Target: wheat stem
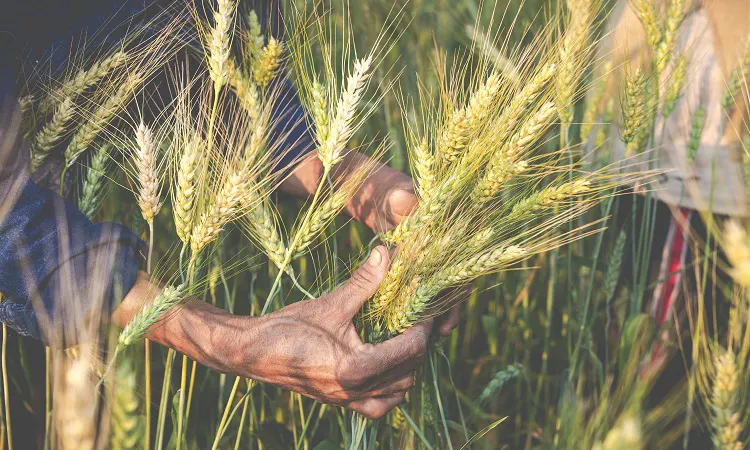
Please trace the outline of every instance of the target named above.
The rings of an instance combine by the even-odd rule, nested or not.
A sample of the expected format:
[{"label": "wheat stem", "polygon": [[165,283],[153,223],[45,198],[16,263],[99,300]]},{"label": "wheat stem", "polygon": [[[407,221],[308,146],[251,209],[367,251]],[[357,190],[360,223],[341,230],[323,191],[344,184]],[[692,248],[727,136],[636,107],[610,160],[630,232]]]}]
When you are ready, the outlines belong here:
[{"label": "wheat stem", "polygon": [[[11,421],[10,401],[8,383],[7,358],[7,326],[4,322],[2,325],[2,361],[3,395],[5,414],[5,424],[7,436],[8,448],[9,450],[13,450],[13,443]],[[2,296],[0,293],[0,300],[2,300]]]}]

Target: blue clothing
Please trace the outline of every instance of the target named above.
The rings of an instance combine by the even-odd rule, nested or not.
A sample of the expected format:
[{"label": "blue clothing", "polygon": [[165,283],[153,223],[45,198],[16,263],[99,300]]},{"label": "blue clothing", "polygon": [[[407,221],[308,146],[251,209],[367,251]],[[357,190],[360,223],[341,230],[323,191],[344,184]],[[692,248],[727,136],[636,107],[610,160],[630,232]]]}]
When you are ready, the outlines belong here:
[{"label": "blue clothing", "polygon": [[[48,61],[54,72],[64,68],[68,45],[85,33],[105,37],[100,43],[118,38],[117,32],[100,32],[103,28],[145,15],[152,9],[171,3],[166,0],[11,0],[9,5],[4,5],[0,23],[0,291],[4,296],[0,309],[0,320],[22,334],[50,341],[62,337],[67,344],[97,298],[105,298],[102,312],[106,317],[112,308],[134,285],[140,261],[145,251],[143,242],[123,225],[109,223],[93,224],[71,203],[33,183],[21,168],[24,150],[21,139],[13,139],[11,146],[3,142],[4,123],[9,121],[9,105],[15,105],[20,59]],[[281,99],[275,105],[272,139],[282,139],[279,149],[285,152],[280,164],[286,167],[312,147],[312,138],[303,110],[290,83],[283,79]],[[272,19],[263,25],[278,36],[281,24],[277,7],[259,17]],[[10,199],[11,186],[22,186],[16,198]],[[44,320],[36,315],[43,310],[46,314]]]}]

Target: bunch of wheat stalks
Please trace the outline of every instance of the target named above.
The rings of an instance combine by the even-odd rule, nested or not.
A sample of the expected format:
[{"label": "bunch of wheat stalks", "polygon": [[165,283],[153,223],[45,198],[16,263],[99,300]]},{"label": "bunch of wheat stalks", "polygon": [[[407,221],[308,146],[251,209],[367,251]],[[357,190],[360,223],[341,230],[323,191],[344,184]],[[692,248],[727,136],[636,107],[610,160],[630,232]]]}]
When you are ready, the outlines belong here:
[{"label": "bunch of wheat stalks", "polygon": [[617,179],[606,172],[585,173],[566,155],[576,151],[564,144],[559,152],[545,150],[549,131],[559,118],[564,129],[571,121],[570,112],[577,93],[581,67],[586,67],[591,47],[590,34],[599,6],[596,1],[572,3],[568,29],[562,39],[538,52],[517,56],[513,62],[518,69],[512,76],[483,61],[468,76],[460,68],[445,80],[444,92],[435,104],[422,99],[422,129],[408,129],[410,159],[420,203],[410,216],[396,228],[383,234],[382,239],[399,249],[380,289],[368,306],[367,317],[373,323],[375,337],[401,332],[418,321],[441,312],[454,303],[451,296],[437,296],[446,289],[463,285],[483,275],[505,270],[535,254],[544,252],[584,236],[590,231],[585,226],[569,228],[560,234],[554,232],[578,217],[625,179]]}]

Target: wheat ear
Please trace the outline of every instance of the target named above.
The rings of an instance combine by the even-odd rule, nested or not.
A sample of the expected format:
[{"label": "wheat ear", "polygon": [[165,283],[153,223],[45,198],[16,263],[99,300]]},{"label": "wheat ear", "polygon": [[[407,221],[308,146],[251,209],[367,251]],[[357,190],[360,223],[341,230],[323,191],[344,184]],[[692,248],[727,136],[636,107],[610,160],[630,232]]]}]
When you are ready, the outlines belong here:
[{"label": "wheat ear", "polygon": [[148,305],[143,307],[129,323],[125,327],[120,334],[118,341],[118,347],[124,348],[140,341],[145,337],[149,329],[161,319],[169,310],[180,302],[185,295],[186,289],[184,285],[179,285],[175,287],[171,286],[165,286],[153,302]]},{"label": "wheat ear", "polygon": [[596,0],[567,0],[570,19],[558,51],[558,63],[557,74],[555,78],[555,89],[556,99],[561,121],[565,124],[569,124],[573,119],[573,103],[583,69],[587,61],[587,52],[589,45],[591,31],[594,27],[593,23],[597,13]]},{"label": "wheat ear", "polygon": [[134,156],[134,163],[138,185],[138,204],[140,208],[142,216],[148,223],[151,223],[161,207],[159,175],[157,165],[157,147],[152,130],[141,121],[135,132],[137,146]]},{"label": "wheat ear", "polygon": [[294,249],[294,254],[293,259],[303,254],[314,240],[343,208],[351,197],[351,193],[344,189],[337,190],[315,208],[305,226],[298,231],[297,245]]},{"label": "wheat ear", "polygon": [[260,100],[258,90],[252,79],[243,72],[234,62],[231,58],[227,61],[228,79],[229,85],[232,87],[242,106],[248,114],[251,120],[254,121],[260,116]]},{"label": "wheat ear", "polygon": [[677,36],[678,29],[685,17],[687,12],[686,4],[686,0],[671,0],[668,6],[662,35],[662,39],[657,46],[654,52],[654,57],[656,72],[660,73],[665,70],[669,61],[669,56],[673,49]]},{"label": "wheat ear", "polygon": [[191,249],[195,257],[207,245],[215,239],[226,224],[235,217],[242,199],[249,185],[249,170],[244,165],[229,175],[214,200],[206,211],[202,213],[201,217],[191,231],[190,240]]},{"label": "wheat ear", "polygon": [[435,159],[430,149],[426,138],[413,147],[413,156],[415,181],[419,190],[420,196],[424,201],[428,198],[436,183],[435,170]]},{"label": "wheat ear", "polygon": [[262,201],[257,203],[250,211],[248,215],[248,222],[252,228],[255,236],[269,258],[279,267],[283,264],[286,254],[287,248],[280,234],[272,213],[271,208],[267,201]]},{"label": "wheat ear", "polygon": [[96,384],[90,371],[91,363],[90,358],[81,355],[68,366],[64,372],[63,379],[63,390],[57,401],[61,405],[65,406],[59,409],[58,415],[60,439],[63,449],[90,450],[94,448],[95,439],[97,406]]},{"label": "wheat ear", "polygon": [[33,136],[31,146],[32,152],[31,165],[32,171],[37,169],[45,160],[55,145],[64,137],[75,112],[75,106],[72,97],[66,97],[57,107],[50,121],[38,132]]},{"label": "wheat ear", "polygon": [[353,72],[348,77],[346,87],[337,104],[326,141],[321,144],[318,149],[318,155],[327,173],[336,164],[341,161],[344,148],[354,131],[352,126],[357,106],[361,100],[364,93],[364,89],[369,76],[368,72],[372,63],[372,58],[368,57],[354,62]]},{"label": "wheat ear", "polygon": [[736,102],[737,97],[740,93],[742,87],[742,83],[745,78],[750,67],[750,37],[748,37],[745,42],[741,55],[740,60],[737,65],[733,68],[723,94],[721,103],[723,108],[730,109]]},{"label": "wheat ear", "polygon": [[647,125],[646,98],[647,92],[646,86],[647,82],[647,77],[639,67],[634,74],[627,76],[625,82],[624,99],[622,109],[622,122],[621,139],[626,145],[628,153],[640,151],[642,144],[641,139],[643,130]]},{"label": "wheat ear", "polygon": [[39,110],[44,114],[52,110],[63,99],[73,98],[81,94],[112,72],[124,64],[128,60],[128,55],[123,51],[119,51],[107,57],[97,61],[88,69],[78,71],[74,77],[62,83],[56,90],[56,91],[40,101]]},{"label": "wheat ear", "polygon": [[736,220],[730,220],[725,224],[724,241],[723,248],[732,267],[730,274],[735,281],[742,286],[746,287],[750,287],[750,241],[744,228]]},{"label": "wheat ear", "polygon": [[78,205],[80,210],[91,220],[97,215],[100,209],[104,186],[103,179],[106,172],[110,149],[109,145],[102,145],[99,149],[93,156],[85,178],[83,182],[82,192]]},{"label": "wheat ear", "polygon": [[621,449],[640,450],[644,450],[642,428],[638,419],[632,415],[627,413],[619,419],[615,425],[607,434],[603,442],[594,445],[592,450],[617,450]]},{"label": "wheat ear", "polygon": [[480,129],[484,125],[491,110],[492,104],[496,99],[501,87],[501,78],[499,74],[493,72],[472,94],[466,107],[455,110],[448,120],[440,139],[439,149],[443,163],[451,163],[460,157],[469,141]]},{"label": "wheat ear", "polygon": [[459,285],[480,276],[517,261],[526,256],[528,250],[519,246],[510,246],[492,250],[475,256],[457,265],[450,266],[439,271],[425,283],[421,283],[417,278],[412,281],[416,288],[407,288],[406,293],[407,297],[403,307],[391,314],[388,320],[388,330],[394,333],[401,333],[419,321],[427,310],[432,299],[443,290],[449,287]]},{"label": "wheat ear", "polygon": [[528,107],[535,101],[544,90],[555,73],[557,65],[549,62],[540,68],[528,83],[513,98],[508,106],[504,108],[502,113],[493,125],[496,130],[498,141],[502,142],[510,137],[516,128],[516,124],[527,111]]},{"label": "wheat ear", "polygon": [[323,84],[316,79],[312,84],[310,89],[311,93],[310,112],[315,128],[317,142],[321,144],[327,141],[330,124],[330,120],[328,106],[328,100],[325,88]]},{"label": "wheat ear", "polygon": [[740,414],[736,411],[737,405],[738,379],[738,371],[734,355],[730,350],[723,354],[716,356],[714,363],[716,371],[711,399],[713,414],[714,442],[716,449],[729,450],[741,450],[743,446],[739,439],[742,429]]},{"label": "wheat ear", "polygon": [[263,49],[258,59],[254,74],[254,79],[258,86],[262,88],[266,88],[275,75],[280,65],[283,52],[283,45],[273,37],[271,37],[266,45]]},{"label": "wheat ear", "polygon": [[682,55],[677,58],[669,78],[662,108],[662,114],[666,119],[672,114],[682,93],[687,73],[688,62],[686,56]]},{"label": "wheat ear", "polygon": [[139,393],[138,372],[135,366],[133,357],[129,355],[120,358],[118,362],[112,402],[112,430],[111,443],[113,450],[134,450],[140,448],[144,424],[140,412],[141,406]]},{"label": "wheat ear", "polygon": [[662,31],[653,0],[634,0],[630,2],[633,10],[645,29],[647,41],[652,50],[656,51],[663,37]]},{"label": "wheat ear", "polygon": [[66,167],[70,167],[75,161],[93,142],[102,130],[115,116],[118,111],[131,97],[134,92],[144,79],[138,75],[133,75],[125,80],[114,94],[95,110],[92,116],[87,119],[83,126],[81,126],[71,140],[65,152],[65,163]]},{"label": "wheat ear", "polygon": [[173,216],[178,236],[184,244],[188,243],[192,227],[196,189],[198,163],[198,159],[200,151],[200,140],[197,138],[192,138],[186,143],[178,165],[175,197],[173,207]]},{"label": "wheat ear", "polygon": [[519,161],[518,157],[522,158],[524,154],[528,152],[530,145],[539,139],[546,131],[550,125],[556,111],[555,103],[549,102],[540,108],[538,112],[531,116],[505,146],[502,151],[495,155],[488,165],[483,176],[475,186],[473,194],[476,201],[483,203],[488,201],[498,193],[504,184],[514,176],[526,170],[529,165],[524,161]]},{"label": "wheat ear", "polygon": [[217,0],[217,8],[213,13],[214,25],[209,32],[208,43],[208,61],[209,75],[212,80],[217,91],[227,83],[228,79],[228,62],[230,58],[231,42],[231,35],[237,3],[233,0]]}]

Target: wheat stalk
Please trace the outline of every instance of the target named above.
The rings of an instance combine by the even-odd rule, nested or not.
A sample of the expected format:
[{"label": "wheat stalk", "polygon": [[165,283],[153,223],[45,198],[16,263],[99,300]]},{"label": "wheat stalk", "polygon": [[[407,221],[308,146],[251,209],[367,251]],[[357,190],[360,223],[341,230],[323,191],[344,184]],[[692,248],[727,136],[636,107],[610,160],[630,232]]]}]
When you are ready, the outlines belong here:
[{"label": "wheat stalk", "polygon": [[201,143],[200,139],[193,137],[186,142],[183,152],[178,163],[175,199],[173,203],[173,216],[178,236],[184,244],[188,244],[192,227],[196,190],[198,162],[200,155]]},{"label": "wheat stalk", "polygon": [[683,54],[675,60],[674,66],[670,75],[665,94],[662,109],[662,114],[666,119],[672,114],[682,93],[685,83],[687,72],[688,60]]},{"label": "wheat stalk", "polygon": [[714,442],[716,449],[727,450],[741,450],[743,446],[739,439],[742,429],[740,414],[736,411],[738,386],[738,371],[734,355],[730,350],[715,357],[714,364],[716,371],[711,399],[713,414]]},{"label": "wheat stalk", "polygon": [[81,94],[112,72],[127,62],[128,56],[126,52],[122,51],[118,51],[107,57],[97,61],[88,69],[78,71],[75,76],[64,82],[52,93],[48,96],[40,101],[39,110],[43,114],[47,113],[57,106],[59,108],[60,99],[72,99]]},{"label": "wheat stalk", "polygon": [[730,273],[733,279],[742,286],[746,287],[750,287],[750,241],[744,228],[736,220],[729,220],[725,226],[723,248],[732,267]]},{"label": "wheat stalk", "polygon": [[260,100],[258,90],[252,79],[245,74],[241,69],[237,67],[231,57],[227,62],[228,82],[233,89],[241,104],[252,120],[257,120],[260,114]]},{"label": "wheat stalk", "polygon": [[123,348],[127,347],[142,340],[147,334],[149,329],[161,319],[169,310],[175,306],[186,296],[186,286],[181,284],[175,287],[171,286],[165,286],[157,297],[148,305],[143,307],[130,321],[121,332],[118,339],[118,347]]},{"label": "wheat stalk", "polygon": [[626,145],[628,153],[637,152],[642,148],[642,144],[641,139],[644,127],[647,127],[646,100],[646,90],[647,78],[644,72],[639,68],[634,73],[626,77],[625,83],[624,98],[622,110],[622,122],[621,139]]},{"label": "wheat stalk", "polygon": [[102,130],[115,116],[115,115],[131,97],[143,80],[142,74],[134,74],[123,81],[123,82],[114,94],[109,97],[103,104],[98,107],[90,117],[87,117],[85,123],[78,129],[65,150],[65,168],[70,167],[75,161],[93,142]]},{"label": "wheat stalk", "polygon": [[216,91],[220,90],[228,81],[228,62],[230,58],[231,44],[231,35],[237,4],[235,0],[217,0],[217,8],[213,13],[214,24],[209,32],[208,41],[208,63],[209,75],[213,82]]},{"label": "wheat stalk", "polygon": [[275,75],[280,65],[283,52],[283,45],[273,37],[271,37],[266,45],[262,50],[258,59],[254,74],[254,79],[258,86],[262,88],[267,87]]},{"label": "wheat stalk", "polygon": [[138,376],[133,357],[129,355],[119,359],[114,386],[114,392],[112,398],[112,416],[111,420],[112,428],[111,445],[114,450],[134,450],[140,447],[144,425],[140,413],[141,406],[140,402]]},{"label": "wheat stalk", "polygon": [[[91,364],[90,357],[82,355],[76,359],[63,372],[62,392],[55,402],[65,406],[60,408],[55,408],[58,413],[58,430],[60,438],[62,449],[75,449],[85,450],[94,448],[95,441],[97,405],[96,385],[90,370]],[[81,352],[87,354],[90,352]]]},{"label": "wheat stalk", "polygon": [[97,215],[100,209],[103,192],[103,179],[106,172],[109,156],[110,146],[105,144],[101,146],[91,159],[91,163],[86,174],[83,184],[81,196],[78,203],[79,208],[91,221]]},{"label": "wheat stalk", "polygon": [[475,186],[473,194],[475,200],[481,203],[487,202],[499,192],[503,185],[514,176],[526,170],[528,166],[527,161],[519,161],[529,150],[530,145],[539,139],[547,131],[556,112],[555,103],[547,102],[534,115],[530,117],[499,153],[495,155],[488,165],[483,176]]},{"label": "wheat stalk", "polygon": [[37,169],[45,160],[55,145],[64,137],[75,112],[75,106],[73,102],[73,98],[69,96],[59,103],[50,121],[38,132],[33,136],[31,143],[32,154],[31,163],[32,171]]},{"label": "wheat stalk", "polygon": [[355,61],[352,73],[348,76],[346,87],[337,103],[334,114],[326,139],[318,148],[318,156],[322,162],[326,172],[330,171],[331,167],[341,161],[344,148],[354,131],[352,125],[357,106],[361,100],[369,77],[369,72],[372,62],[372,56]]},{"label": "wheat stalk", "polygon": [[152,130],[141,121],[135,132],[137,148],[134,154],[134,164],[136,172],[136,177],[138,185],[138,204],[140,208],[142,216],[147,223],[151,223],[161,207],[160,192],[161,187],[160,184],[157,163],[157,152],[158,150]]}]

